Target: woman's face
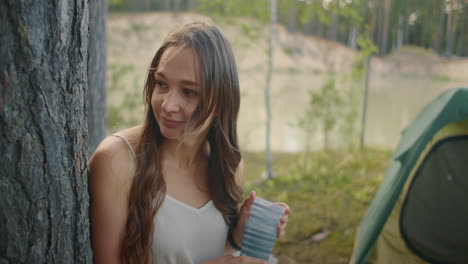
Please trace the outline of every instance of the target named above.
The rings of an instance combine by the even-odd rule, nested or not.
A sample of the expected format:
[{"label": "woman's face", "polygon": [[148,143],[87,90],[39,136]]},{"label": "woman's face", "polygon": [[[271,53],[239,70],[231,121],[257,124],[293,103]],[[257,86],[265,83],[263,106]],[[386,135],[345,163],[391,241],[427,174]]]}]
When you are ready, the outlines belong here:
[{"label": "woman's face", "polygon": [[182,136],[185,127],[187,123],[191,118],[200,102],[200,88],[197,82],[199,74],[199,62],[198,58],[191,48],[187,48],[169,47],[161,57],[158,69],[155,73],[156,84],[152,93],[151,102],[153,113],[160,127],[161,132],[164,137],[168,139],[178,139]]}]

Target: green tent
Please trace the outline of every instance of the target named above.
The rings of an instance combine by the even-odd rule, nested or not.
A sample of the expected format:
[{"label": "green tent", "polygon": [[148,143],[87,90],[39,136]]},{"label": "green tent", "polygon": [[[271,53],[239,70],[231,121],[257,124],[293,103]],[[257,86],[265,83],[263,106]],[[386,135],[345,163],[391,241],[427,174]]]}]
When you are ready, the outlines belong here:
[{"label": "green tent", "polygon": [[447,90],[427,105],[416,118],[402,133],[401,139],[380,187],[359,226],[350,263],[366,263],[371,253],[375,255],[378,264],[396,263],[468,263],[468,87]]}]

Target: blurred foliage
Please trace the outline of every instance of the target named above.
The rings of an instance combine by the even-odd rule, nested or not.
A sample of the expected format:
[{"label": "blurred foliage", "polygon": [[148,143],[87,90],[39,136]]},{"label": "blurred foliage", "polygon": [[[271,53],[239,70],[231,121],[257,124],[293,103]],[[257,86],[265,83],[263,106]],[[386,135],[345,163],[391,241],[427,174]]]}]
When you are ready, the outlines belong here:
[{"label": "blurred foliage", "polygon": [[[380,149],[366,149],[362,151],[344,152],[323,151],[311,153],[307,156],[302,153],[293,154],[287,153],[275,153],[273,165],[278,176],[270,180],[263,180],[261,173],[264,163],[264,153],[243,153],[245,167],[244,186],[245,193],[255,190],[258,196],[273,201],[279,201],[287,203],[292,211],[289,217],[286,236],[277,242],[274,251],[275,257],[286,256],[293,259],[298,263],[348,263],[351,255],[356,229],[380,184],[391,156],[391,151]],[[326,229],[331,232],[327,238],[320,242],[313,242],[309,239],[315,234]]]},{"label": "blurred foliage", "polygon": [[303,123],[307,123],[309,133],[311,133],[314,127],[314,122],[317,126],[322,131],[324,140],[323,147],[325,149],[329,149],[330,145],[330,132],[334,129],[345,114],[345,108],[348,103],[346,100],[346,95],[337,88],[337,80],[335,79],[333,74],[329,74],[329,80],[317,91],[313,90],[309,90],[309,96],[310,100],[309,107],[306,112],[306,116],[302,121]]},{"label": "blurred foliage", "polygon": [[[338,138],[342,145],[334,147],[350,150],[356,148],[358,144],[359,127],[357,127],[360,110],[360,103],[364,90],[364,80],[366,68],[366,62],[368,57],[376,53],[378,49],[372,42],[370,38],[363,36],[359,36],[357,40],[360,52],[354,58],[351,73],[339,76],[334,72],[330,70],[326,73],[328,80],[317,90],[313,89],[309,90],[309,104],[305,113],[299,117],[299,121],[293,125],[303,130],[307,134],[306,143],[306,151],[310,150],[311,141],[314,134],[321,132],[323,136],[323,149],[330,149],[330,141],[338,141],[331,138],[334,136]],[[329,64],[329,69],[333,66]]]},{"label": "blurred foliage", "polygon": [[[109,64],[111,65],[107,65],[107,94],[119,94],[123,101],[120,104],[115,102],[108,102],[107,110],[108,112],[108,122],[107,126],[110,131],[115,131],[119,128],[133,126],[137,124],[139,120],[135,118],[133,114],[138,106],[142,105],[141,94],[142,93],[141,89],[127,89],[124,80],[129,78],[126,76],[131,76],[135,70],[134,65]],[[138,79],[134,79],[133,87],[138,87]]]},{"label": "blurred foliage", "polygon": [[235,17],[243,17],[254,18],[262,22],[268,22],[270,17],[269,0],[254,0],[256,1],[248,0],[232,0],[228,1],[224,0],[198,0],[196,11],[206,14],[210,16],[219,16],[226,17],[224,16]]},{"label": "blurred foliage", "polygon": [[[332,131],[336,130],[340,123],[347,121],[355,123],[355,119],[349,120],[347,118],[349,114],[346,112],[352,110],[357,113],[354,109],[350,109],[352,97],[349,97],[349,92],[343,91],[337,88],[337,80],[333,72],[327,72],[328,79],[325,84],[321,86],[319,90],[309,89],[309,103],[305,112],[296,123],[292,123],[291,125],[303,130],[307,136],[305,140],[305,148],[306,152],[310,151],[312,137],[321,131],[323,138],[323,149],[329,149]],[[338,132],[338,136],[342,137],[345,132],[351,132],[349,131]],[[345,141],[339,140],[346,145],[349,143]]]},{"label": "blurred foliage", "polygon": [[[277,0],[278,23],[284,25],[290,32],[299,32],[336,41],[356,48],[353,32],[360,34],[366,34],[379,48],[380,55],[388,54],[404,45],[411,45],[433,49],[439,54],[464,56],[468,56],[468,1],[461,0],[355,0]],[[270,21],[270,0],[109,0],[109,11],[114,12],[142,12],[163,11],[180,12],[185,11],[202,13],[212,17],[242,17],[254,19],[263,23]]]},{"label": "blurred foliage", "polygon": [[378,53],[378,49],[375,45],[370,38],[364,35],[360,35],[357,39],[357,43],[360,50],[358,54],[354,59],[353,64],[353,68],[351,76],[351,80],[356,81],[360,81],[364,77],[366,69],[366,62],[369,57],[373,55]]}]

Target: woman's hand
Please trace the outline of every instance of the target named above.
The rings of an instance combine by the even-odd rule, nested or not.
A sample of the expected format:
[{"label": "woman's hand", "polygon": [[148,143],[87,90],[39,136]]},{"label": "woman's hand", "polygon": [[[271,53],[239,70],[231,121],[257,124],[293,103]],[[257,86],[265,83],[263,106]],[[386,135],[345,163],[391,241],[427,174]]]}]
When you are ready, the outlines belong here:
[{"label": "woman's hand", "polygon": [[[249,196],[244,202],[241,207],[239,211],[238,220],[237,224],[232,233],[233,238],[236,245],[240,247],[242,243],[242,239],[245,225],[249,217],[256,195],[255,191],[252,191]],[[280,220],[280,222],[277,227],[277,237],[283,237],[285,234],[285,230],[288,220],[288,216],[290,212],[289,206],[287,204],[279,202],[275,203],[286,208],[284,213]]]}]

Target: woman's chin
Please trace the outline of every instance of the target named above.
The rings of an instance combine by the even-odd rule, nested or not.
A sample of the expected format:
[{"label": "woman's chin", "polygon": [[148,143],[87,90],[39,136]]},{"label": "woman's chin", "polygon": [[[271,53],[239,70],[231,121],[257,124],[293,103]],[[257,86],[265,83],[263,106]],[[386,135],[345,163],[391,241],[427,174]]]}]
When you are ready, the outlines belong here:
[{"label": "woman's chin", "polygon": [[165,139],[175,140],[180,138],[181,134],[179,131],[174,131],[163,129],[161,129],[161,133]]}]

